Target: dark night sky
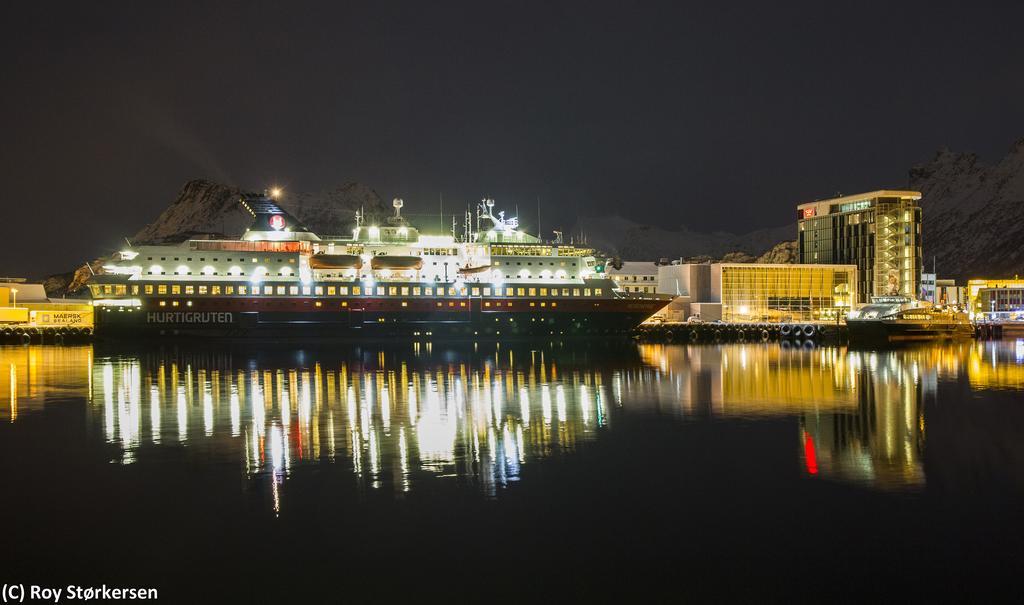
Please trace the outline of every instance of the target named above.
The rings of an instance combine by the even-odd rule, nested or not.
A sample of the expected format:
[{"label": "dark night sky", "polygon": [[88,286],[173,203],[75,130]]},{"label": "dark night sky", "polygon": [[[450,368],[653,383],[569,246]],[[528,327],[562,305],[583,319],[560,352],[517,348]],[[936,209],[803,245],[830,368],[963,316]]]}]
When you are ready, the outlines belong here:
[{"label": "dark night sky", "polygon": [[38,275],[68,268],[118,247],[120,239],[154,219],[189,178],[206,177],[254,188],[277,183],[305,192],[357,179],[374,187],[384,198],[405,197],[407,211],[434,211],[440,191],[452,206],[490,195],[507,207],[519,203],[526,227],[532,225],[536,196],[544,200],[545,226],[570,225],[577,214],[619,213],[642,222],[739,231],[785,224],[797,201],[906,183],[906,170],[944,145],[995,159],[1024,134],[1024,9],[964,2],[945,8],[929,2],[898,8],[884,4],[817,2],[783,8],[784,4],[585,3],[476,3],[252,3],[241,5],[171,2],[86,2],[5,9],[2,111],[5,238],[0,249],[0,274]]}]

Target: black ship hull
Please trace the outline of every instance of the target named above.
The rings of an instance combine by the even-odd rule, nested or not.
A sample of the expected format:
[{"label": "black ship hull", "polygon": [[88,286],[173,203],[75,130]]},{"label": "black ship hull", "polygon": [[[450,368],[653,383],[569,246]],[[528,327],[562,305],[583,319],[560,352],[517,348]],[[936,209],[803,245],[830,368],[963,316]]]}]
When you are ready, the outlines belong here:
[{"label": "black ship hull", "polygon": [[850,343],[855,345],[862,344],[867,345],[913,343],[973,338],[973,327],[967,322],[925,322],[881,320],[848,320],[847,325]]},{"label": "black ship hull", "polygon": [[170,308],[145,305],[141,308],[104,308],[97,313],[96,337],[115,339],[149,339],[200,338],[277,340],[451,338],[497,339],[563,336],[590,336],[627,335],[638,325],[665,305],[666,301],[655,299],[607,299],[599,301],[560,301],[561,308],[531,307],[509,310],[485,307],[479,299],[469,299],[431,308],[423,304],[416,308],[398,307],[390,301],[364,301],[357,307],[315,307],[315,301],[288,301],[275,308],[273,301],[259,301],[265,309],[255,310],[234,301],[218,305],[214,300],[192,308]]}]

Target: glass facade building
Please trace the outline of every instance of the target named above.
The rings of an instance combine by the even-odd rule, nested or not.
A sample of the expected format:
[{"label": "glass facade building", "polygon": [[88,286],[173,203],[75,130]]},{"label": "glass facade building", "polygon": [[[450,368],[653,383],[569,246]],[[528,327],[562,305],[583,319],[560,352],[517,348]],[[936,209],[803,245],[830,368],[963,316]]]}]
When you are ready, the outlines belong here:
[{"label": "glass facade building", "polygon": [[916,298],[920,292],[921,252],[921,207],[917,204],[922,194],[912,191],[879,190],[872,192],[802,204],[798,206],[798,234],[799,262],[807,264],[851,264],[856,266],[858,278],[856,286],[858,300],[863,303],[870,302],[871,296],[898,294]]},{"label": "glass facade building", "polygon": [[858,301],[856,289],[857,267],[850,265],[733,264],[712,264],[712,289],[720,288],[719,294],[722,307],[722,320],[729,322],[834,322],[845,315]]}]

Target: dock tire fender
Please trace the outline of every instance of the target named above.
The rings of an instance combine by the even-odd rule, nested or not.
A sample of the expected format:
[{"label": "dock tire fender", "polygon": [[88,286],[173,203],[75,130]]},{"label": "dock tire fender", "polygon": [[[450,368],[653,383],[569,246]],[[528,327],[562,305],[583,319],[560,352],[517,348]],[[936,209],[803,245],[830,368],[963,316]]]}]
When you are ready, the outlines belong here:
[{"label": "dock tire fender", "polygon": [[762,329],[760,335],[760,336],[762,342],[767,342],[770,340],[771,336],[770,332],[766,329]]},{"label": "dock tire fender", "polygon": [[782,337],[789,337],[792,333],[792,327],[788,324],[784,324],[779,328],[779,332]]},{"label": "dock tire fender", "polygon": [[816,326],[811,324],[807,324],[802,327],[802,332],[804,336],[809,338],[814,336],[817,331]]}]

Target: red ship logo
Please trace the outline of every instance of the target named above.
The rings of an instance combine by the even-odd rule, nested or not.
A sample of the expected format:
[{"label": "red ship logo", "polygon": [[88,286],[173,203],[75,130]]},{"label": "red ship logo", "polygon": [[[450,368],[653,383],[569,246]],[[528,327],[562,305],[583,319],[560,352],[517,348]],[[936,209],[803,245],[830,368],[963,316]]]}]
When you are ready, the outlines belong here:
[{"label": "red ship logo", "polygon": [[270,227],[276,230],[280,230],[284,228],[285,222],[283,216],[279,215],[274,215],[270,217],[269,222]]}]

